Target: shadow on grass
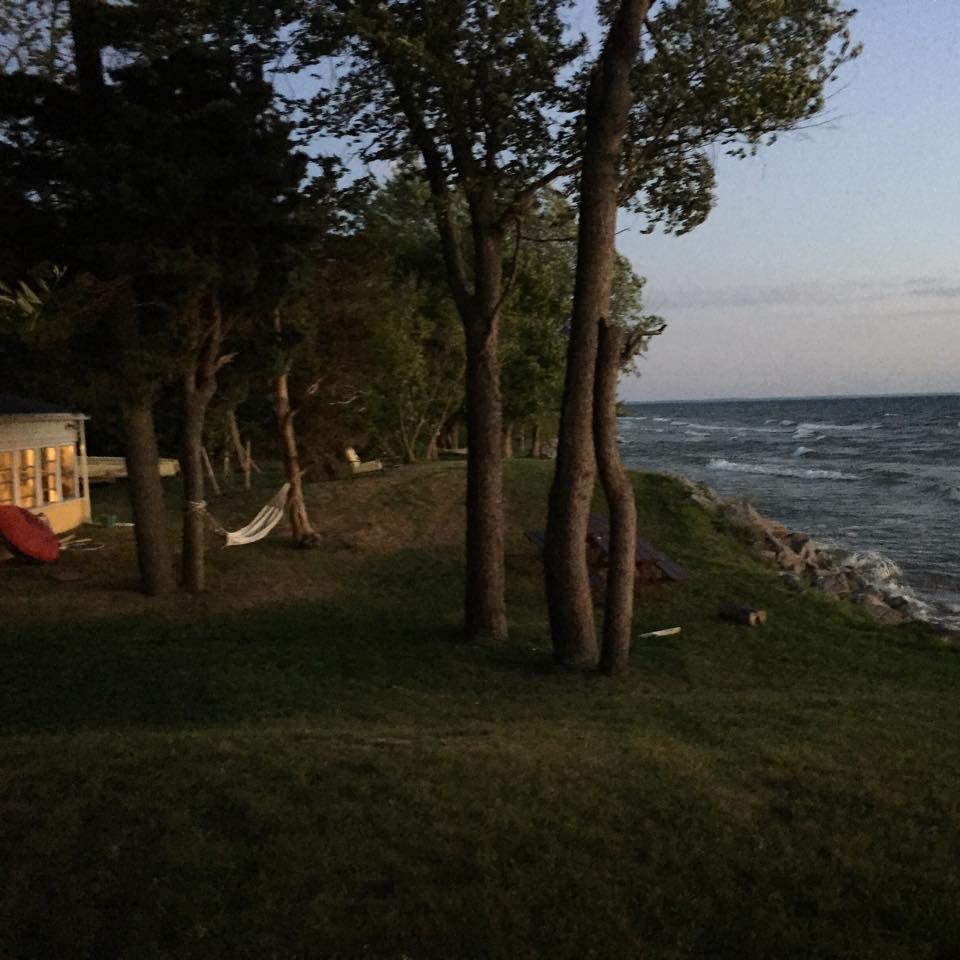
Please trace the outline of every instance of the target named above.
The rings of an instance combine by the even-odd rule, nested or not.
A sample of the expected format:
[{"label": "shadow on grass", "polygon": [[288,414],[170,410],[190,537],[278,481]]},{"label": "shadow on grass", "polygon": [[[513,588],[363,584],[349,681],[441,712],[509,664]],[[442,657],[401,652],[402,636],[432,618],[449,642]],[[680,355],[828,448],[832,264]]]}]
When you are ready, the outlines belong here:
[{"label": "shadow on grass", "polygon": [[524,645],[477,647],[462,642],[462,560],[457,550],[406,550],[371,560],[341,594],[329,600],[279,603],[230,613],[201,612],[189,617],[152,612],[71,622],[7,623],[0,632],[0,657],[5,665],[0,682],[0,728],[9,733],[147,725],[171,729],[307,715],[350,716],[368,720],[410,710],[417,697],[444,691],[452,698],[490,684],[489,670],[519,672],[543,660],[539,651]]}]

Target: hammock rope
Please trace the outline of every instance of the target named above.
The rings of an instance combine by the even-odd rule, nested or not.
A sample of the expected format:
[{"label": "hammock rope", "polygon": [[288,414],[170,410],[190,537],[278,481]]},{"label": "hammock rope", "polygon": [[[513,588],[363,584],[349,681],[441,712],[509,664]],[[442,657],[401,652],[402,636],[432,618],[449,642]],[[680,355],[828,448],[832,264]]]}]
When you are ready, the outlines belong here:
[{"label": "hammock rope", "polygon": [[262,539],[271,533],[283,518],[285,511],[290,485],[286,482],[248,524],[236,531],[227,531],[209,511],[205,501],[188,501],[186,507],[189,512],[203,513],[214,531],[225,538],[224,547],[245,545]]}]

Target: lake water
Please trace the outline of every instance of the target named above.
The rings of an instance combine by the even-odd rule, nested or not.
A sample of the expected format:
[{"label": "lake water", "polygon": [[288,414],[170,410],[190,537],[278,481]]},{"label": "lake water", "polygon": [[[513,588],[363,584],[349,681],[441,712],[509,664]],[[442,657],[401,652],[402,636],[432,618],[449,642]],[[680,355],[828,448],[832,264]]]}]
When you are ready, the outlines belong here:
[{"label": "lake water", "polygon": [[851,551],[851,560],[899,592],[917,597],[916,613],[960,629],[960,395],[884,397],[626,404],[618,425],[622,453],[628,466],[686,476],[704,482],[726,497],[748,497],[764,513],[795,529]]}]

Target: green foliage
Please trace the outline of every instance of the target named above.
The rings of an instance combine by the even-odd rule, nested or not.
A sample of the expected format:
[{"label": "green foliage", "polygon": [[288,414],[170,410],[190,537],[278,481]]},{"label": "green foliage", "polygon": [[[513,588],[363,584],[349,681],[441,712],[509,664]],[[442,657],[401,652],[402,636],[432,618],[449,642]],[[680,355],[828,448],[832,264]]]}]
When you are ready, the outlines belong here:
[{"label": "green foliage", "polygon": [[505,321],[501,345],[501,377],[505,420],[514,424],[558,410],[562,389],[575,265],[576,214],[569,202],[559,193],[546,190],[519,228],[521,235],[514,280],[505,307]]},{"label": "green foliage", "polygon": [[713,204],[714,169],[709,150],[717,146],[740,158],[776,141],[777,134],[807,125],[825,107],[825,90],[843,64],[858,55],[860,48],[852,43],[848,24],[856,11],[845,10],[834,0],[677,0],[655,6],[644,38],[645,50],[634,71],[635,99],[625,151],[622,192],[625,204],[648,218],[649,230],[659,223],[668,231],[683,233],[703,222]]},{"label": "green foliage", "polygon": [[584,39],[570,36],[562,19],[566,4],[550,0],[524,0],[492,6],[484,0],[463,0],[415,5],[399,1],[353,4],[337,1],[314,4],[314,17],[300,39],[300,55],[307,63],[336,44],[350,66],[338,76],[335,89],[325,90],[315,105],[319,128],[356,141],[366,160],[402,159],[423,148],[423,131],[436,142],[445,175],[456,181],[467,195],[484,186],[504,200],[557,159],[555,115],[565,97],[562,75],[584,51]]},{"label": "green foliage", "polygon": [[185,17],[180,34],[167,34],[153,22],[158,6],[147,3],[95,9],[98,40],[113,49],[111,79],[93,104],[78,93],[73,75],[0,77],[0,145],[4,212],[17,243],[0,243],[0,275],[10,275],[24,259],[42,255],[68,265],[73,279],[57,308],[62,327],[75,332],[70,351],[83,362],[86,376],[104,376],[117,396],[151,395],[183,368],[210,327],[206,304],[213,295],[223,304],[228,324],[238,331],[253,313],[268,311],[284,293],[301,251],[312,231],[296,217],[307,164],[291,143],[291,126],[277,113],[273,87],[262,78],[255,39],[231,46],[225,40],[236,27],[209,21],[206,36],[183,34],[194,21]]},{"label": "green foliage", "polygon": [[377,262],[384,279],[373,325],[375,331],[377,368],[373,378],[370,411],[374,430],[382,447],[409,462],[419,459],[448,418],[460,409],[463,401],[465,361],[462,328],[446,283],[442,257],[434,228],[427,189],[417,177],[406,171],[392,178],[371,199],[363,214],[362,227],[356,238],[358,246]]},{"label": "green foliage", "polygon": [[0,281],[0,334],[13,333],[28,339],[35,339],[42,329],[44,312],[54,294],[56,287],[63,282],[66,272],[63,268],[53,265],[42,265],[31,272],[30,281],[22,280],[10,286]]},{"label": "green foliage", "polygon": [[[583,132],[583,105],[592,63],[585,42],[564,29],[565,4],[543,0],[490,7],[479,0],[411,7],[405,3],[353,4],[333,1],[315,4],[310,28],[302,33],[301,56],[307,62],[338,47],[351,66],[317,101],[317,127],[354,140],[368,159],[396,159],[432,140],[445,176],[469,194],[487,187],[504,203],[530,183],[571,175],[579,163]],[[854,12],[831,0],[674,0],[653,5],[634,77],[635,99],[624,155],[621,194],[623,203],[646,216],[649,226],[682,233],[703,222],[713,204],[714,168],[709,150],[718,146],[739,157],[773,142],[778,134],[810,123],[825,106],[826,88],[842,65],[859,54],[848,27]]]}]

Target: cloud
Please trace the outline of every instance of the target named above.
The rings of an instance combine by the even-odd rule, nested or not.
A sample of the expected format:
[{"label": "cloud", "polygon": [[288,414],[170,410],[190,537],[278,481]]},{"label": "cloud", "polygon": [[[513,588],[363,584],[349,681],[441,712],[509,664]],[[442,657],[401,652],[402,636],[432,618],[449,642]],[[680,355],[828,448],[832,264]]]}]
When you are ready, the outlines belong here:
[{"label": "cloud", "polygon": [[659,292],[654,288],[649,290],[647,301],[650,309],[660,311],[675,309],[717,309],[765,306],[802,306],[823,305],[838,306],[915,298],[960,298],[960,286],[944,277],[915,276],[905,280],[885,281],[846,279],[825,281],[821,279],[769,285],[742,285],[727,287],[703,287]]},{"label": "cloud", "polygon": [[925,297],[931,297],[954,298],[960,297],[960,286],[956,285],[929,285],[931,286],[916,287],[911,291],[914,296]]}]

